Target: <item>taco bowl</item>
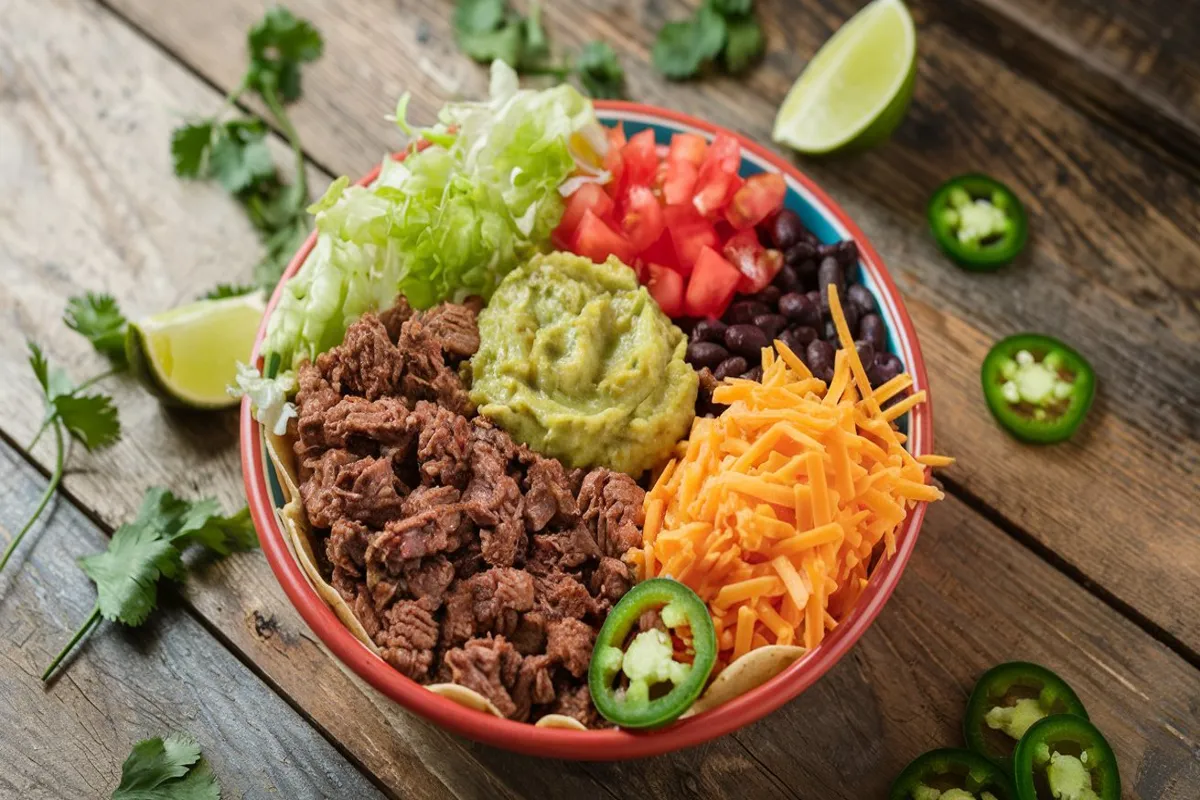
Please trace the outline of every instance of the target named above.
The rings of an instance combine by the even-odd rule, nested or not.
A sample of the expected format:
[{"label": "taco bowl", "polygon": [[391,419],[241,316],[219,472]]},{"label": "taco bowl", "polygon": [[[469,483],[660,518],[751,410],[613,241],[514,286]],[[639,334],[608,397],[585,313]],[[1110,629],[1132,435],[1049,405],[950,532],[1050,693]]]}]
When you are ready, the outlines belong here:
[{"label": "taco bowl", "polygon": [[[697,744],[744,726],[791,700],[832,667],[867,629],[895,587],[915,544],[925,505],[916,505],[900,527],[895,555],[879,562],[854,608],[812,652],[775,646],[754,650],[726,667],[684,718],[664,728],[642,734],[619,729],[585,730],[574,719],[547,715],[536,726],[505,719],[483,696],[453,684],[420,685],[406,678],[379,657],[378,650],[347,605],[321,575],[311,533],[298,498],[296,472],[290,442],[267,431],[253,417],[247,400],[242,408],[241,439],[244,476],[251,509],[265,553],[279,581],[308,624],[341,660],[376,688],[405,707],[454,732],[485,743],[533,755],[590,760],[606,760],[650,756]],[[743,174],[775,170],[787,181],[787,204],[823,242],[852,238],[858,243],[863,281],[876,297],[891,338],[891,351],[900,355],[913,379],[913,390],[928,389],[924,367],[911,322],[880,259],[862,233],[826,195],[793,166],[758,145],[739,137],[743,155]],[[668,111],[630,103],[596,102],[597,115],[606,125],[620,121],[630,133],[649,128],[664,142],[673,132],[688,131],[711,137],[720,130],[698,120]],[[930,452],[932,428],[928,403],[915,408],[908,417],[908,448],[915,456]],[[297,271],[315,242],[315,234],[291,262],[284,279]],[[266,320],[254,353],[258,360]],[[278,300],[278,289],[267,310],[268,317]]]}]

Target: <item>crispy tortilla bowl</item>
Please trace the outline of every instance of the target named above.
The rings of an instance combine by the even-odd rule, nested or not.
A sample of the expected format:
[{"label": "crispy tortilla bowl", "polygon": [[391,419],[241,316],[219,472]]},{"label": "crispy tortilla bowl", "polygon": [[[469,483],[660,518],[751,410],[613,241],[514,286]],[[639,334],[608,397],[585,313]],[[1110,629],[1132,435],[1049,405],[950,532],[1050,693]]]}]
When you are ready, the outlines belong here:
[{"label": "crispy tortilla bowl", "polygon": [[[507,720],[482,695],[453,684],[419,685],[384,661],[347,604],[321,576],[312,547],[314,539],[297,492],[292,442],[275,436],[254,419],[248,398],[242,404],[240,434],[244,480],[251,511],[266,556],[280,584],[309,626],[343,663],[378,690],[408,709],[455,733],[505,749],[538,756],[585,760],[612,760],[653,756],[698,744],[750,724],[796,697],[831,668],[869,627],[896,586],[913,551],[924,515],[925,503],[916,504],[899,528],[893,557],[879,558],[856,605],[815,648],[770,646],[754,649],[724,669],[679,722],[646,733],[620,729],[586,730],[573,718],[549,714],[534,725]],[[888,329],[890,350],[901,358],[917,392],[929,386],[914,329],[896,288],[870,243],[843,211],[793,165],[751,141],[694,118],[663,109],[633,103],[597,101],[596,114],[604,124],[622,123],[630,134],[650,127],[661,144],[678,132],[734,135],[742,145],[742,176],[769,170],[784,175],[787,185],[786,203],[823,242],[853,239],[858,243],[863,283],[874,293]],[[915,457],[932,453],[932,423],[928,401],[906,414],[907,448]],[[283,282],[295,274],[315,243],[315,233],[294,257],[269,305],[255,345],[254,360],[261,365],[260,351],[268,319],[277,302]],[[375,179],[378,168],[361,180],[365,184]]]}]

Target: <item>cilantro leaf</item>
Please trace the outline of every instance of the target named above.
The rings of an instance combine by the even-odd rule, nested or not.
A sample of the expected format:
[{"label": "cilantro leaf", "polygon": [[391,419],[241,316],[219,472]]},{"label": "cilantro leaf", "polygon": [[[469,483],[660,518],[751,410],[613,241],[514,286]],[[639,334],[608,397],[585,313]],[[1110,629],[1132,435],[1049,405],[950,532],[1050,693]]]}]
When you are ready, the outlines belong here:
[{"label": "cilantro leaf", "polygon": [[470,33],[456,32],[456,40],[461,50],[473,60],[481,62],[489,62],[493,60],[501,60],[515,68],[521,64],[521,59],[523,32],[520,24],[504,24],[503,26],[492,31]]},{"label": "cilantro leaf", "polygon": [[265,16],[249,31],[248,44],[251,60],[246,83],[261,94],[272,93],[277,89],[284,103],[294,102],[301,96],[300,65],[317,60],[323,52],[323,38],[310,22],[296,17],[287,9],[277,5],[266,12]]},{"label": "cilantro leaf", "polygon": [[218,300],[245,295],[259,290],[256,286],[245,284],[220,283],[201,295],[199,299],[204,300]]},{"label": "cilantro leaf", "polygon": [[623,68],[615,52],[606,42],[592,41],[584,46],[576,62],[576,69],[583,88],[590,96],[600,99],[618,99],[624,97],[624,84],[625,76]]},{"label": "cilantro leaf", "polygon": [[125,341],[128,322],[111,294],[88,292],[83,295],[69,298],[63,320],[68,327],[87,338],[98,352],[105,356],[117,367],[124,367],[127,363],[125,349]]},{"label": "cilantro leaf", "polygon": [[206,762],[202,759],[199,747],[183,735],[173,734],[166,739],[156,738],[137,743],[123,765],[121,782],[112,795],[112,800],[220,800],[220,788]]},{"label": "cilantro leaf", "polygon": [[723,16],[728,17],[749,14],[753,4],[753,0],[708,0],[708,4],[715,11]]},{"label": "cilantro leaf", "polygon": [[655,66],[665,77],[673,79],[684,79],[695,76],[703,63],[717,56],[725,42],[726,27],[724,18],[708,6],[702,6],[693,18],[687,21],[666,23],[659,34],[652,49],[652,59]]},{"label": "cilantro leaf", "polygon": [[264,238],[265,253],[254,269],[254,280],[257,285],[270,290],[277,284],[289,262],[310,235],[310,226],[306,216],[301,215]]},{"label": "cilantro leaf", "polygon": [[183,178],[200,178],[205,177],[214,134],[214,122],[210,119],[178,127],[172,132],[171,147],[172,160],[175,174]]},{"label": "cilantro leaf", "polygon": [[82,395],[62,394],[55,397],[52,402],[58,417],[72,436],[83,444],[87,450],[92,451],[109,446],[119,440],[121,431],[117,409],[108,395],[100,394]]},{"label": "cilantro leaf", "polygon": [[550,54],[549,45],[546,35],[541,23],[541,6],[539,0],[530,0],[528,16],[522,21],[522,30],[523,40],[520,57],[521,66],[535,67],[547,58]]},{"label": "cilantro leaf", "polygon": [[220,127],[212,146],[208,166],[208,176],[215,178],[229,193],[236,194],[249,188],[258,181],[271,178],[276,175],[276,168],[265,139],[267,132],[266,125],[259,119],[242,119],[228,122]]},{"label": "cilantro leaf", "polygon": [[80,567],[97,586],[98,607],[103,618],[132,626],[141,625],[157,605],[157,582],[163,576],[177,578],[183,574],[184,568],[180,551],[168,540],[161,537],[156,529],[138,520],[118,527],[105,552],[79,559]]},{"label": "cilantro leaf", "polygon": [[474,34],[490,32],[499,27],[503,21],[507,10],[505,0],[457,0],[454,17],[454,25],[456,36],[460,34]]},{"label": "cilantro leaf", "polygon": [[227,555],[233,552],[254,549],[258,544],[257,534],[249,515],[248,507],[244,507],[233,515],[212,514],[201,520],[195,520],[194,525],[180,535],[176,542],[196,543],[221,556]]},{"label": "cilantro leaf", "polygon": [[722,56],[725,68],[729,72],[735,74],[742,72],[754,62],[763,52],[764,42],[761,26],[756,18],[752,16],[726,18],[727,33],[725,46]]}]

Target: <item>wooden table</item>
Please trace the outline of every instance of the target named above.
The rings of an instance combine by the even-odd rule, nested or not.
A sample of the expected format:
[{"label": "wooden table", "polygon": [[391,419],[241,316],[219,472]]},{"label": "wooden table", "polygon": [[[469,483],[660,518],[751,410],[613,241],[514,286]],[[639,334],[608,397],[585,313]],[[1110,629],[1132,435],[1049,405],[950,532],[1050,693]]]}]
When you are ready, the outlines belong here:
[{"label": "wooden table", "polygon": [[[86,641],[61,679],[44,689],[36,675],[87,612],[95,595],[73,559],[98,549],[153,483],[242,503],[234,415],[172,414],[129,381],[114,383],[126,433],[118,447],[95,455],[76,451],[54,514],[29,537],[0,583],[0,797],[107,798],[133,741],[176,729],[198,739],[230,797],[708,797],[877,798],[907,760],[932,747],[957,744],[963,701],[981,669],[1020,657],[1048,664],[1074,684],[1117,751],[1128,798],[1200,798],[1200,216],[1200,2],[1189,0],[914,0],[922,60],[913,109],[893,141],[853,160],[801,165],[854,216],[889,264],[916,323],[931,373],[938,449],[960,458],[942,477],[949,497],[930,509],[915,559],[885,612],[850,655],[804,696],[757,724],[699,748],[639,763],[556,763],[515,756],[451,736],[397,708],[342,667],[306,628],[277,585],[261,553],[242,554],[201,572],[145,628],[129,633],[107,623]],[[99,359],[58,321],[66,297],[85,289],[110,290],[135,317],[189,300],[216,282],[247,279],[259,247],[240,211],[216,186],[180,183],[171,173],[167,142],[181,114],[213,110],[242,74],[244,33],[263,7],[243,0],[0,0],[0,311],[10,332],[0,339],[0,539],[13,534],[44,485],[51,449],[25,450],[42,413],[22,340],[33,337],[76,376],[98,371]],[[402,90],[413,91],[412,118],[427,119],[450,95],[481,96],[486,72],[456,53],[449,0],[290,0],[326,36],[326,56],[305,73],[306,96],[294,111],[316,187],[340,174],[361,175],[398,142],[382,117]],[[808,57],[861,0],[759,0],[770,51],[746,78],[667,84],[647,64],[654,30],[687,10],[678,0],[590,0],[544,4],[552,41],[567,49],[599,36],[613,43],[627,68],[630,97],[694,113],[768,143],[775,110]],[[980,359],[997,337],[1032,328],[1073,342],[1096,365],[1101,389],[1090,420],[1071,443],[1042,448],[1018,445],[992,424],[977,386]],[[966,169],[990,172],[1016,189],[1032,213],[1033,245],[1024,261],[993,276],[960,272],[937,253],[925,229],[924,202],[938,182]]]}]

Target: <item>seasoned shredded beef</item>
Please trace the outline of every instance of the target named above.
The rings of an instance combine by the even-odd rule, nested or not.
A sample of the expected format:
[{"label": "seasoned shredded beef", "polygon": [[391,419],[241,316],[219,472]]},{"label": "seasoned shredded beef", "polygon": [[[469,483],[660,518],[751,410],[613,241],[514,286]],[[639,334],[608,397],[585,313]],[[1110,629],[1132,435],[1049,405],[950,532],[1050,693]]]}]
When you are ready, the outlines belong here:
[{"label": "seasoned shredded beef", "polygon": [[479,692],[511,719],[533,721],[548,713],[566,714],[593,728],[602,724],[591,703],[585,680],[596,633],[605,613],[632,585],[632,573],[621,557],[641,540],[643,491],[627,476],[605,470],[571,470],[522,446],[488,420],[476,416],[458,367],[480,347],[476,318],[481,301],[415,312],[401,299],[393,309],[354,322],[341,345],[299,368],[295,451],[301,479],[300,495],[310,522],[324,540],[316,555],[320,567],[391,665],[417,682],[452,681]]}]

